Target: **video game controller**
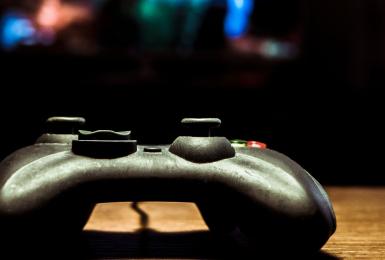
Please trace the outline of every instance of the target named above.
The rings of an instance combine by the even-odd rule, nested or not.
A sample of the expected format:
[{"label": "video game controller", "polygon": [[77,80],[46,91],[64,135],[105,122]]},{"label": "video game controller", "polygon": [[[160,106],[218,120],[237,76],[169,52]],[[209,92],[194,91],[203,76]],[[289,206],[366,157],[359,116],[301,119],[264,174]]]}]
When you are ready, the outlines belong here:
[{"label": "video game controller", "polygon": [[195,202],[210,230],[217,234],[241,234],[251,246],[258,249],[267,246],[302,251],[317,251],[323,246],[336,229],[336,221],[331,202],[321,185],[308,173],[296,163],[281,153],[268,149],[233,146],[225,137],[208,136],[211,129],[220,126],[221,120],[213,118],[184,118],[182,124],[189,127],[194,134],[179,137],[169,146],[148,146],[138,145],[136,140],[131,140],[129,132],[116,132],[108,130],[73,132],[85,122],[83,118],[56,117],[48,119],[49,131],[37,139],[36,143],[16,151],[3,160],[0,165],[0,227],[2,235],[7,234],[20,238],[31,237],[35,240],[38,234],[44,234],[51,239],[55,237],[74,236],[80,233],[95,205],[102,202],[133,201],[170,201]]}]

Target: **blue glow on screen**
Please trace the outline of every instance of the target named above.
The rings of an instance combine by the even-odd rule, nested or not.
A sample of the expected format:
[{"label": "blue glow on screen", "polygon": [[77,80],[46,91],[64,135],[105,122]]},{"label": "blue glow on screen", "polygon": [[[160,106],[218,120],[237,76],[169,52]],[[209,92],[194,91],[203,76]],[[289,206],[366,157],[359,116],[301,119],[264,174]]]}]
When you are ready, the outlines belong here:
[{"label": "blue glow on screen", "polygon": [[[186,26],[189,27],[199,26],[199,22],[200,16],[196,13],[204,13],[207,9],[208,5],[218,2],[214,0],[141,0],[139,3],[139,9],[142,19],[154,20],[166,12],[166,10],[162,10],[162,7],[169,6],[175,7],[184,5],[189,8],[189,16],[197,16],[194,21],[189,20]],[[249,19],[254,7],[254,0],[219,0],[219,2],[227,5],[227,11],[224,23],[224,31],[226,36],[230,38],[242,37],[247,31],[249,24]],[[170,17],[176,14],[174,13],[168,13],[165,17]],[[171,9],[166,9],[170,12]],[[159,26],[159,23],[155,24]]]},{"label": "blue glow on screen", "polygon": [[228,11],[225,19],[224,28],[225,33],[227,37],[234,38],[239,37],[245,34],[247,30],[249,22],[249,17],[253,9],[253,0],[227,0],[227,5]]},{"label": "blue glow on screen", "polygon": [[18,13],[7,13],[2,19],[0,26],[0,43],[3,49],[8,50],[15,48],[18,44],[23,43],[27,44],[31,42],[31,40],[35,33],[35,30],[30,20],[23,15]]},{"label": "blue glow on screen", "polygon": [[[172,6],[176,7],[183,6],[187,7],[189,11],[184,22],[187,23],[182,27],[182,31],[183,44],[188,46],[192,45],[196,32],[201,24],[201,20],[209,5],[214,4],[215,0],[141,0],[139,6],[140,15],[142,19],[146,19],[153,20],[155,24],[160,26],[150,26],[155,30],[163,29],[167,35],[168,23],[173,22],[168,17],[177,15],[177,11],[166,6]],[[31,45],[41,42],[49,44],[53,41],[48,37],[48,41],[42,37],[41,31],[36,28],[30,19],[20,11],[10,10],[0,20],[0,48],[8,51],[14,49],[20,45]],[[223,27],[225,35],[229,38],[236,38],[244,36],[247,32],[249,25],[249,20],[254,7],[254,0],[217,0],[222,4],[226,4],[227,8],[227,12],[224,22]],[[100,5],[109,0],[94,0]],[[273,46],[269,46],[269,51],[274,53]],[[172,26],[171,32],[175,29]],[[168,35],[163,37],[169,37]]]}]

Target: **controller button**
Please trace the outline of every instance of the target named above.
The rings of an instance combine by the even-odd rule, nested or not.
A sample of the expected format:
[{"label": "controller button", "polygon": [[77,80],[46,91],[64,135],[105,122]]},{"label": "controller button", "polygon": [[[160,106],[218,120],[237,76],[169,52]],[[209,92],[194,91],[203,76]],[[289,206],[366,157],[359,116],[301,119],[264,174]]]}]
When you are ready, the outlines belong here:
[{"label": "controller button", "polygon": [[137,140],[130,140],[130,131],[119,132],[115,132],[110,130],[105,130],[91,131],[79,130],[79,140],[72,140],[72,152],[76,154],[81,155],[97,158],[114,158],[119,157],[126,156],[133,153],[137,151]]},{"label": "controller button", "polygon": [[79,130],[79,140],[130,140],[131,138],[131,131],[124,131],[118,132],[110,130],[101,130],[93,131]]},{"label": "controller button", "polygon": [[182,119],[181,123],[185,125],[205,125],[209,127],[219,127],[221,124],[221,120],[217,118],[186,118]]},{"label": "controller button", "polygon": [[240,147],[246,147],[247,145],[247,141],[239,139],[233,139],[235,140],[230,140],[232,146],[237,148]]},{"label": "controller button", "polygon": [[211,136],[212,132],[211,134],[213,128],[218,128],[221,124],[221,120],[217,118],[186,118],[182,119],[181,124],[189,129],[189,133],[193,136]]},{"label": "controller button", "polygon": [[84,125],[86,121],[84,118],[80,117],[51,117],[46,120],[46,133],[55,134],[75,134],[80,127]]},{"label": "controller button", "polygon": [[171,145],[169,149],[170,152],[183,158],[189,161],[199,163],[205,163],[212,162],[228,158],[235,157],[235,151],[228,140],[224,137],[201,137],[181,136],[176,139]]},{"label": "controller button", "polygon": [[161,152],[161,148],[157,147],[144,147],[144,152],[153,153],[157,153]]},{"label": "controller button", "polygon": [[246,147],[247,146],[249,148],[253,148],[266,149],[267,147],[268,146],[264,143],[256,141],[247,141]]}]

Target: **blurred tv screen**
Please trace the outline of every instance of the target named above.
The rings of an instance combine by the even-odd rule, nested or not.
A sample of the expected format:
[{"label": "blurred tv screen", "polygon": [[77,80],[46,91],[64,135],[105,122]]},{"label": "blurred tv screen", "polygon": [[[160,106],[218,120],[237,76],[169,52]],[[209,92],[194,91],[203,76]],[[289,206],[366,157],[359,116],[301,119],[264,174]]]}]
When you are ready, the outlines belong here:
[{"label": "blurred tv screen", "polygon": [[102,53],[135,54],[139,53],[172,54],[188,56],[197,52],[214,53],[226,53],[251,55],[273,60],[292,59],[298,55],[300,39],[299,2],[279,0],[76,0],[20,0],[16,1],[4,0],[0,5],[0,50],[5,53],[26,52],[55,52],[79,55],[96,55]]}]

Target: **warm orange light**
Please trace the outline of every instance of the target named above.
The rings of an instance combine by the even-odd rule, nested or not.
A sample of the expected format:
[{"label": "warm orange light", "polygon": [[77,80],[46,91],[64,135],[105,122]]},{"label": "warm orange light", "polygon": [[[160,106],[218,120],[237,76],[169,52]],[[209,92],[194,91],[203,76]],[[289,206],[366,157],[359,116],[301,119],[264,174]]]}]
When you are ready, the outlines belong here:
[{"label": "warm orange light", "polygon": [[37,16],[37,22],[40,26],[45,27],[50,27],[52,28],[56,26],[59,20],[59,11],[61,3],[57,0],[44,0],[43,3]]},{"label": "warm orange light", "polygon": [[63,29],[73,22],[87,20],[91,18],[91,11],[89,6],[72,4],[67,3],[63,3],[59,0],[44,0],[37,14],[36,19],[38,26],[51,29],[57,31]]}]

